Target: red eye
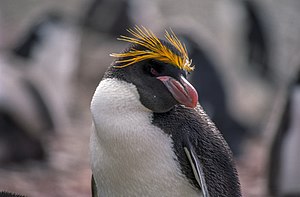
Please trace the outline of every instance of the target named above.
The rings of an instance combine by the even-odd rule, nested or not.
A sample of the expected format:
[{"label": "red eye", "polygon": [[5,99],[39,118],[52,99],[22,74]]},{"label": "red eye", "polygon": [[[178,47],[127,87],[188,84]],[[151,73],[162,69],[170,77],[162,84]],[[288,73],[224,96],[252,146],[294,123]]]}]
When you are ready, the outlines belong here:
[{"label": "red eye", "polygon": [[151,67],[150,71],[152,75],[157,76],[160,74],[152,67]]}]

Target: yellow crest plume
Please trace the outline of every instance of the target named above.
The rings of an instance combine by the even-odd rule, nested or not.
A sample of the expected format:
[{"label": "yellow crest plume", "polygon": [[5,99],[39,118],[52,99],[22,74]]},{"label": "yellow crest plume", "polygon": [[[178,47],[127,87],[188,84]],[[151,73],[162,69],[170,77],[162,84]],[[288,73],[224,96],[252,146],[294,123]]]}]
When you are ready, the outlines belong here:
[{"label": "yellow crest plume", "polygon": [[140,27],[136,26],[134,29],[130,29],[126,30],[134,37],[122,36],[117,40],[127,41],[126,42],[137,44],[148,49],[144,50],[131,49],[130,51],[122,53],[113,53],[109,55],[117,58],[125,58],[115,62],[118,63],[125,63],[120,66],[115,66],[118,68],[122,68],[144,60],[149,59],[153,59],[161,61],[167,63],[172,64],[180,68],[189,72],[195,68],[191,65],[193,61],[189,60],[186,48],[179,40],[172,30],[171,34],[165,30],[165,36],[166,40],[178,50],[181,54],[180,56],[171,51],[169,48],[162,44],[162,42],[155,36],[153,32],[149,30],[144,27]]}]

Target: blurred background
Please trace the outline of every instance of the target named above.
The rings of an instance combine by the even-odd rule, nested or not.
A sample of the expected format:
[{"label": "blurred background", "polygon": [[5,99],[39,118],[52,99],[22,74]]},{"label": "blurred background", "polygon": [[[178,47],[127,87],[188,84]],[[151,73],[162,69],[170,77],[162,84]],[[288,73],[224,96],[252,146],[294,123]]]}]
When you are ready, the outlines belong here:
[{"label": "blurred background", "polygon": [[113,60],[108,54],[122,51],[127,45],[115,39],[121,34],[127,34],[125,29],[139,25],[143,25],[162,37],[165,29],[172,29],[186,45],[196,69],[189,79],[197,89],[200,102],[223,134],[233,151],[239,171],[243,196],[248,197],[281,196],[300,197],[300,124],[300,1],[296,0],[281,1],[277,0],[163,0],[51,0],[0,0],[0,191],[4,190],[30,196],[90,196],[89,139],[91,124],[89,105],[92,95],[104,72]]}]

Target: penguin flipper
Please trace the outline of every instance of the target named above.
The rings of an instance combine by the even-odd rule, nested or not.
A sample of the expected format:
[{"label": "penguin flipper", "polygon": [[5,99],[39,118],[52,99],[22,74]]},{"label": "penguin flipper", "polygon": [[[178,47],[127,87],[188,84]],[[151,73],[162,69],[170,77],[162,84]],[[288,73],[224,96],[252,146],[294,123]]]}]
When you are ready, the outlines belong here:
[{"label": "penguin flipper", "polygon": [[98,197],[98,194],[96,185],[93,175],[92,175],[91,179],[91,183],[92,197]]},{"label": "penguin flipper", "polygon": [[194,175],[197,182],[202,191],[203,197],[210,197],[206,184],[205,178],[202,166],[200,161],[199,161],[197,156],[192,146],[189,141],[186,141],[186,142],[183,148],[190,164]]}]

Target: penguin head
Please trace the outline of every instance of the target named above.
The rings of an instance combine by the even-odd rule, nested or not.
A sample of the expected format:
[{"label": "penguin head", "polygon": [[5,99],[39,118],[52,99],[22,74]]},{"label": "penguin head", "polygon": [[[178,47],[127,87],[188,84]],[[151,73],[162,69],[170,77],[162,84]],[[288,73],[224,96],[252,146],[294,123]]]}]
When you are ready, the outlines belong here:
[{"label": "penguin head", "polygon": [[198,99],[197,93],[195,89],[186,79],[186,75],[193,70],[185,48],[176,37],[174,33],[172,35],[166,32],[166,37],[168,41],[158,39],[151,31],[144,28],[135,27],[134,30],[128,30],[135,38],[123,36],[120,39],[131,43],[130,47],[121,53],[113,53],[112,56],[117,58],[107,72],[105,77],[116,78],[135,85],[139,94],[141,103],[147,108],[154,112],[159,113],[167,112],[175,106],[175,105],[180,104],[190,108],[196,107]]}]

